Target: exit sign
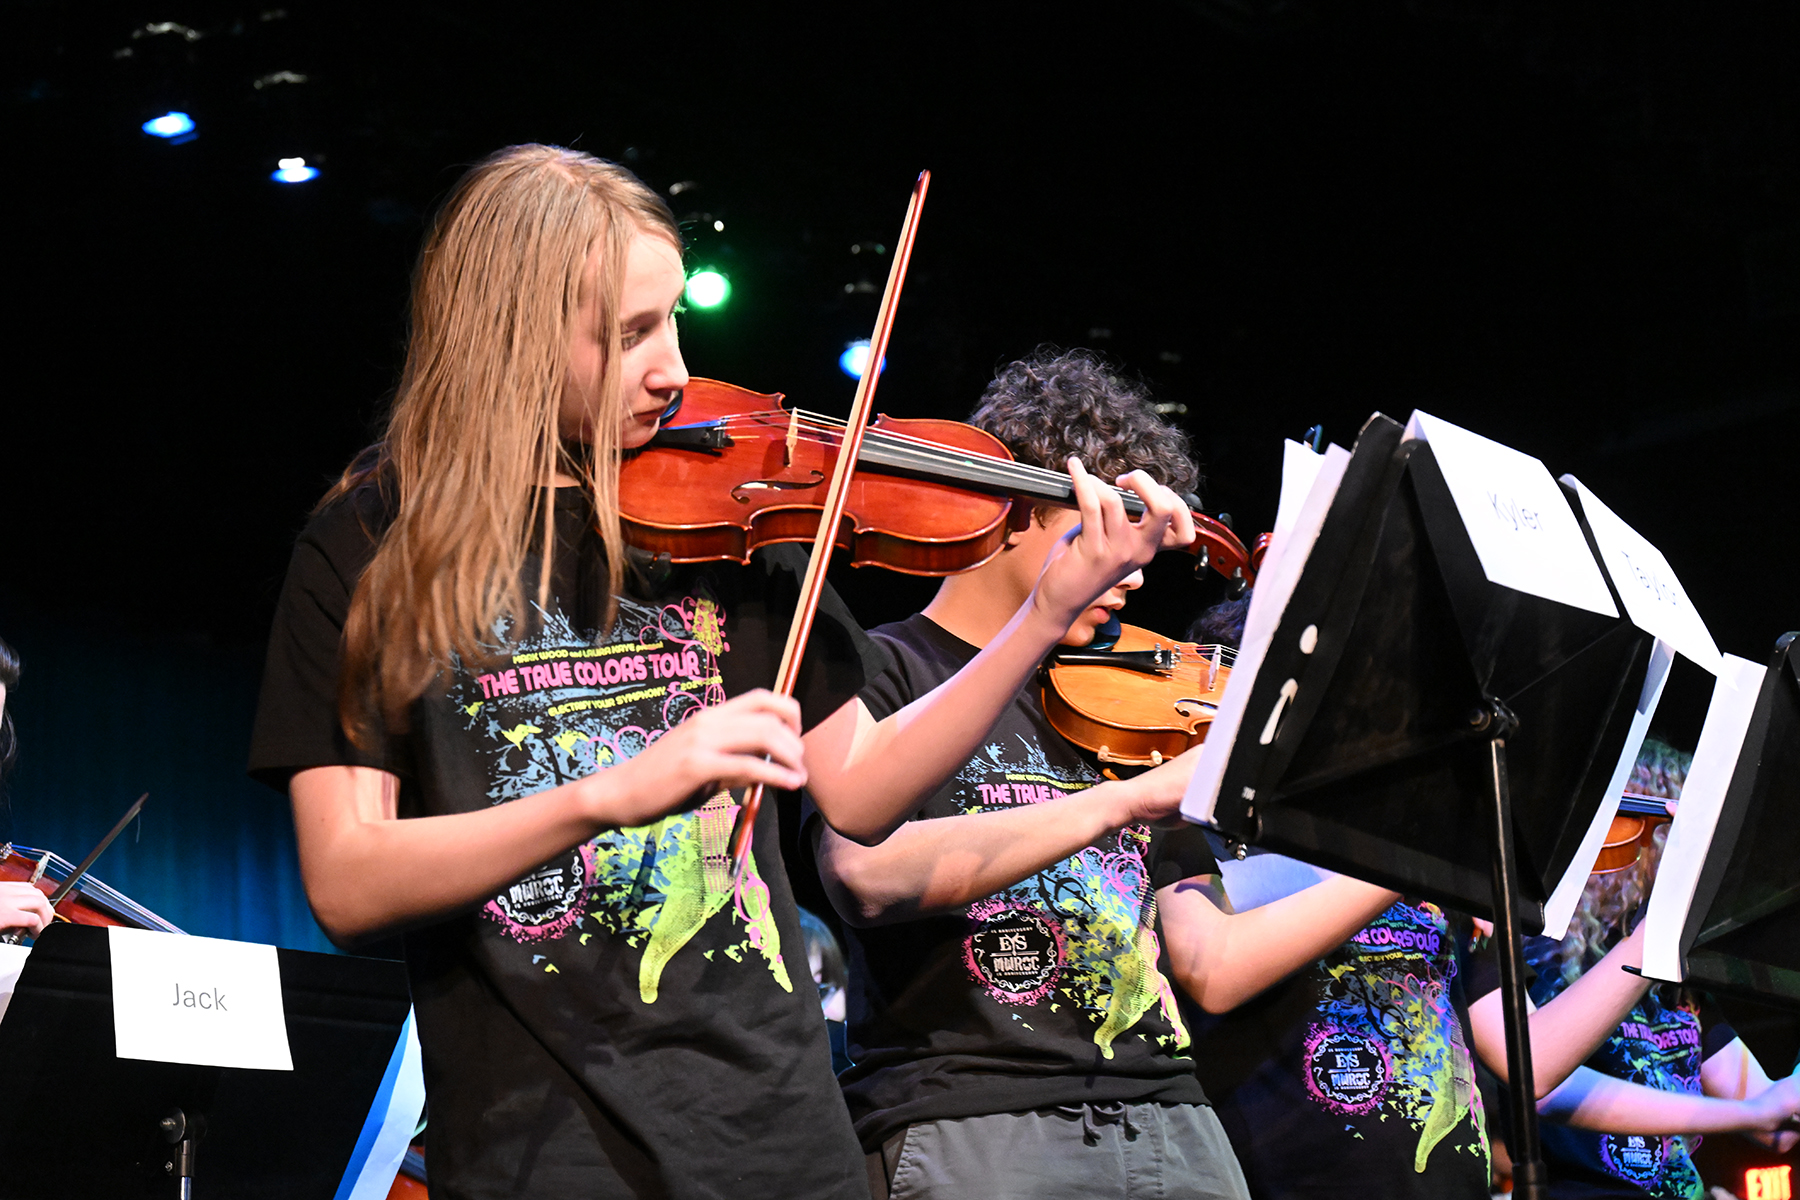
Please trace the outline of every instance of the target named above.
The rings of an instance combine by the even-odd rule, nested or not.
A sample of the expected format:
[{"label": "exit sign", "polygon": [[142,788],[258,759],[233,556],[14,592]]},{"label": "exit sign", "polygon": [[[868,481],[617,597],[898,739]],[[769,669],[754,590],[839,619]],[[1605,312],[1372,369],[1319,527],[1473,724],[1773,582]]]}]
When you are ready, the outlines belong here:
[{"label": "exit sign", "polygon": [[1745,1200],[1792,1200],[1791,1165],[1781,1165],[1772,1167],[1747,1169],[1745,1173]]}]

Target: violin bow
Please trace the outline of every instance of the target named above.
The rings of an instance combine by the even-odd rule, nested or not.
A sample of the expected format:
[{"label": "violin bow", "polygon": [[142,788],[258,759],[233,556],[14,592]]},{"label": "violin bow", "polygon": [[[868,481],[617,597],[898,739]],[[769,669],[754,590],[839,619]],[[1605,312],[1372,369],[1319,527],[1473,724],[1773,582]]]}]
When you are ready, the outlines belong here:
[{"label": "violin bow", "polygon": [[[848,486],[857,461],[911,255],[922,207],[929,187],[930,171],[921,171],[911,195],[870,342],[870,352],[845,427],[797,605],[773,689],[777,694],[792,697],[797,682],[800,664],[823,590],[826,572],[847,501]],[[738,814],[731,841],[732,878],[740,880],[746,866],[765,787],[760,781],[749,788]]]},{"label": "violin bow", "polygon": [[147,791],[131,806],[110,831],[89,853],[74,870],[48,898],[52,909],[76,887],[96,860],[129,825],[139,814],[149,796]]}]

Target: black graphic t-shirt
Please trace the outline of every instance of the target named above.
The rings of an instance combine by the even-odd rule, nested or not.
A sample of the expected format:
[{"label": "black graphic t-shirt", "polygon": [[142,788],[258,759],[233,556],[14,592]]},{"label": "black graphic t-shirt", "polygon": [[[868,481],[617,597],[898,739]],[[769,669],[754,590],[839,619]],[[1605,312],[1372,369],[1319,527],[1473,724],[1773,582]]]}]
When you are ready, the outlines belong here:
[{"label": "black graphic t-shirt", "polygon": [[1482,1108],[1464,1032],[1457,942],[1442,910],[1429,903],[1403,898],[1331,954],[1225,1015],[1196,1014],[1195,1059],[1257,1200],[1342,1196],[1347,1187],[1360,1195],[1427,1200],[1484,1200],[1489,1194],[1489,1155]]},{"label": "black graphic t-shirt", "polygon": [[[1552,1195],[1557,1200],[1583,1200],[1605,1197],[1701,1200],[1707,1192],[1690,1154],[1699,1142],[1698,1136],[1618,1134],[1582,1130],[1547,1121],[1540,1126],[1543,1157],[1549,1169]],[[1584,1065],[1605,1075],[1665,1091],[1702,1095],[1701,1068],[1705,1060],[1731,1043],[1738,1036],[1709,1002],[1685,1002],[1677,995],[1655,988],[1639,1001]],[[1541,1008],[1568,986],[1557,959],[1558,941],[1533,936],[1525,941],[1526,959],[1537,975],[1531,986],[1532,1001]]]},{"label": "black graphic t-shirt", "polygon": [[[428,1157],[434,1199],[506,1197],[863,1197],[864,1167],[832,1076],[826,1033],[780,851],[774,804],[760,814],[750,869],[734,884],[725,849],[737,807],[727,794],[644,827],[611,829],[532,870],[471,911],[407,934],[406,947],[430,1104]],[[295,769],[331,764],[376,765],[400,776],[402,818],[474,811],[532,794],[633,757],[690,714],[773,679],[804,566],[805,552],[784,548],[760,555],[749,568],[730,563],[669,568],[622,600],[610,635],[596,633],[605,594],[604,558],[578,489],[557,490],[554,583],[550,605],[494,638],[514,648],[497,666],[449,670],[410,710],[410,731],[366,752],[348,743],[335,716],[339,645],[350,596],[387,516],[372,487],[316,516],[300,538],[277,611],[252,750],[252,774],[281,788]],[[829,593],[813,629],[799,694],[809,725],[851,698],[886,661]]]},{"label": "black graphic t-shirt", "polygon": [[[873,1150],[892,1132],[914,1122],[1105,1101],[1203,1103],[1174,996],[1159,966],[1155,889],[1217,868],[1199,831],[1164,832],[1134,825],[952,916],[930,917],[888,926],[846,929],[851,979],[848,1000],[850,1069],[840,1077],[863,1147]],[[977,755],[920,809],[917,819],[940,818],[1033,804],[1089,788],[1101,779],[1091,764],[1050,727],[1030,687],[999,717]],[[922,615],[872,631],[890,650],[893,667],[861,693],[878,719],[898,710],[958,672],[978,651]]]}]

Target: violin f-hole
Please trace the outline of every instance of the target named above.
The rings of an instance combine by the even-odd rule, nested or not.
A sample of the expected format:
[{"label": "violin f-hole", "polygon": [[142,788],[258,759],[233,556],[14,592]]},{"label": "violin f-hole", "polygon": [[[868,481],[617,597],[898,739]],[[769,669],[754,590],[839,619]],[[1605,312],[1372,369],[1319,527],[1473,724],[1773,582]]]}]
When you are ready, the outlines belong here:
[{"label": "violin f-hole", "polygon": [[815,488],[824,482],[824,475],[814,468],[808,472],[810,479],[767,479],[747,481],[733,487],[730,494],[739,504],[748,504],[751,497],[744,493],[763,490],[803,490]]}]

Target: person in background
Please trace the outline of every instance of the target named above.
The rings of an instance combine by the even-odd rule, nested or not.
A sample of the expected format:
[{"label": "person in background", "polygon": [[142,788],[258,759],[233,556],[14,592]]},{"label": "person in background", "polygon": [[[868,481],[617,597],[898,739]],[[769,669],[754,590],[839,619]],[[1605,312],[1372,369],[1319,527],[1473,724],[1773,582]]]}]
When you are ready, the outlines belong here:
[{"label": "person in background", "polygon": [[[23,881],[0,881],[0,934],[20,932],[33,937],[54,919],[46,893],[34,885]],[[4,788],[5,779],[17,758],[18,749],[14,721],[8,706],[9,697],[17,690],[21,673],[21,663],[15,651],[4,640],[0,640],[0,789]]]},{"label": "person in background", "polygon": [[818,989],[822,1013],[827,1024],[830,1041],[833,1074],[839,1074],[851,1066],[846,1049],[846,993],[848,974],[841,944],[827,923],[813,912],[801,907],[799,917],[811,976]]},{"label": "person in background", "polygon": [[[1708,997],[1676,986],[1659,986],[1641,997],[1585,1063],[1540,1101],[1542,1147],[1554,1200],[1589,1200],[1593,1198],[1699,1200],[1707,1194],[1690,1154],[1700,1135],[1736,1130],[1785,1154],[1800,1137],[1792,1122],[1800,1103],[1800,1079],[1772,1080]],[[1660,822],[1640,844],[1637,860],[1624,868],[1591,874],[1567,936],[1560,941],[1539,936],[1526,939],[1526,959],[1535,972],[1530,995],[1537,1006],[1548,1006],[1595,965],[1640,916],[1649,895],[1669,826]],[[1647,739],[1638,757],[1627,790],[1643,795],[1678,802],[1692,756],[1658,740]]]},{"label": "person in background", "polygon": [[[1035,682],[1019,691],[956,775],[880,845],[859,845],[812,819],[810,829],[828,894],[845,923],[851,961],[849,1070],[840,1079],[868,1160],[870,1190],[877,1200],[1056,1200],[1091,1197],[1244,1198],[1243,1175],[1198,1083],[1170,979],[1223,1006],[1261,988],[1336,944],[1392,902],[1392,894],[1347,878],[1240,918],[1224,916],[1190,882],[1216,870],[1202,834],[1174,819],[1196,756],[1192,752],[1129,779],[1111,779],[1046,721]],[[1143,390],[1087,352],[1043,350],[998,372],[970,421],[998,437],[1021,463],[1050,467],[1075,454],[1104,477],[1140,469],[1176,491],[1192,491],[1198,476],[1183,435],[1158,418]],[[1045,506],[983,567],[945,580],[924,612],[873,631],[895,664],[861,693],[872,714],[902,711],[989,646],[1078,515]],[[1087,647],[1143,580],[1134,572],[1068,625],[1062,644]]]}]

